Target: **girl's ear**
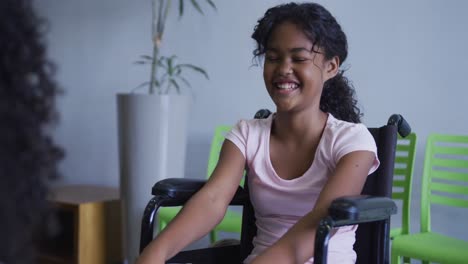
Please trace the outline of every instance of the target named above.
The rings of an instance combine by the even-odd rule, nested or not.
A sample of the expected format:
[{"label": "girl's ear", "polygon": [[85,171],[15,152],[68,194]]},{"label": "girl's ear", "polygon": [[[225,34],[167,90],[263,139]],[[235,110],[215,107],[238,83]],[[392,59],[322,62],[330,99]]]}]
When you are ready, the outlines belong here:
[{"label": "girl's ear", "polygon": [[339,57],[337,56],[335,56],[329,60],[324,63],[326,63],[325,68],[325,73],[324,71],[325,77],[325,81],[335,77],[338,72],[340,63]]}]

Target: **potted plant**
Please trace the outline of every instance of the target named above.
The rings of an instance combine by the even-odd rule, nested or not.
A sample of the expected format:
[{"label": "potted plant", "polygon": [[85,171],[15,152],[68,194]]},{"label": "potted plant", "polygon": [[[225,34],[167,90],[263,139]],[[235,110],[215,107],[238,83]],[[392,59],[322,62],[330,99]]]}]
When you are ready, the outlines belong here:
[{"label": "potted plant", "polygon": [[[182,75],[187,71],[193,71],[207,78],[207,73],[200,67],[190,64],[178,64],[176,55],[166,56],[160,54],[166,22],[172,6],[173,0],[152,0],[152,37],[153,51],[151,56],[145,54],[135,63],[151,67],[149,80],[139,85],[130,93],[117,95],[118,127],[120,170],[120,189],[122,206],[124,254],[128,263],[133,263],[138,255],[141,218],[146,204],[151,197],[151,187],[155,182],[168,177],[184,177],[187,126],[189,110],[190,96],[183,92],[183,88],[191,88],[190,82]],[[179,19],[184,14],[185,5],[188,1],[194,9],[203,14],[199,0],[178,0],[178,7]],[[216,5],[210,0],[205,0],[207,5],[214,9]],[[140,93],[144,87],[146,92]]]}]

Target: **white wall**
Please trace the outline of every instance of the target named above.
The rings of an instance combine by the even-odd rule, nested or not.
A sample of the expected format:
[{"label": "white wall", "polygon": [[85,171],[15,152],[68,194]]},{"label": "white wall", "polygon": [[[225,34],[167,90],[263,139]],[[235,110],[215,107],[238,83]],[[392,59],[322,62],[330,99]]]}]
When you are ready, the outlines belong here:
[{"label": "white wall", "polygon": [[[464,108],[468,97],[466,86],[468,73],[465,63],[468,56],[468,36],[466,32],[468,2],[461,0],[443,1],[439,0],[389,1],[362,0],[358,1],[321,1],[336,17],[343,27],[349,38],[348,76],[354,83],[365,115],[364,122],[370,126],[383,125],[391,113],[401,113],[406,117],[419,137],[415,182],[416,188],[413,197],[415,207],[419,200],[419,183],[425,139],[430,132],[468,134],[468,124]],[[118,166],[115,93],[127,92],[148,78],[149,68],[131,64],[142,54],[149,54],[151,49],[150,34],[151,11],[150,1],[112,0],[99,0],[62,1],[42,0],[36,2],[39,12],[50,21],[50,31],[47,38],[50,56],[58,66],[57,79],[66,92],[59,102],[61,121],[56,134],[57,141],[67,150],[67,157],[62,165],[64,183],[89,183],[118,186]],[[260,1],[241,0],[237,1],[216,1],[218,12],[206,8],[206,16],[201,16],[186,4],[187,14],[179,21],[173,12],[167,27],[163,50],[168,55],[176,53],[182,62],[194,63],[203,67],[209,72],[211,79],[207,81],[196,75],[188,76],[194,87],[195,96],[191,117],[186,170],[190,177],[204,177],[209,142],[214,127],[219,124],[233,124],[240,118],[251,117],[256,110],[265,107],[274,109],[264,89],[260,67],[251,67],[254,44],[250,37],[256,21],[269,6],[286,1]],[[449,212],[435,216],[443,222],[449,221],[454,216]],[[452,231],[466,240],[468,233]],[[416,206],[414,210],[416,223],[418,211]],[[450,231],[448,227],[442,227],[443,231]]]}]

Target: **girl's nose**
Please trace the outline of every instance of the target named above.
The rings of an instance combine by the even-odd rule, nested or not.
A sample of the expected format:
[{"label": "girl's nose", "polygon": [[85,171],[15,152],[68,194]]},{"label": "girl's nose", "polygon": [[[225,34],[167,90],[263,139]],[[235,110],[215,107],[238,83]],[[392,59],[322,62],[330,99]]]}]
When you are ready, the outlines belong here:
[{"label": "girl's nose", "polygon": [[290,62],[283,60],[280,64],[278,68],[278,73],[281,75],[288,75],[293,73],[292,64]]}]

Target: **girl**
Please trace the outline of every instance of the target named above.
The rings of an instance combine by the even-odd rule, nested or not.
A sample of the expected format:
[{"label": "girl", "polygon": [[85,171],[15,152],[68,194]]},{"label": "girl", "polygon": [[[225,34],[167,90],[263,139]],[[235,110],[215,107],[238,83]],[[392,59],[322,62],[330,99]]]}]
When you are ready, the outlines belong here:
[{"label": "girl", "polygon": [[[265,119],[241,120],[227,136],[221,152],[218,165],[207,183],[186,205],[180,213],[172,222],[143,252],[138,263],[162,263],[190,243],[208,233],[222,218],[240,182],[245,163],[249,168],[249,190],[256,217],[257,234],[253,241],[254,249],[244,263],[313,263],[315,232],[320,219],[324,217],[331,201],[340,196],[360,194],[367,176],[378,167],[375,142],[365,126],[360,123],[360,112],[353,97],[354,93],[339,67],[347,56],[347,39],[340,26],[332,15],[322,6],[312,3],[297,4],[291,3],[270,8],[258,22],[252,36],[257,43],[254,56],[264,58],[263,76],[266,88],[276,107],[276,113]],[[356,226],[338,228],[330,239],[328,257],[330,263],[355,263],[356,256],[353,250]]]}]

